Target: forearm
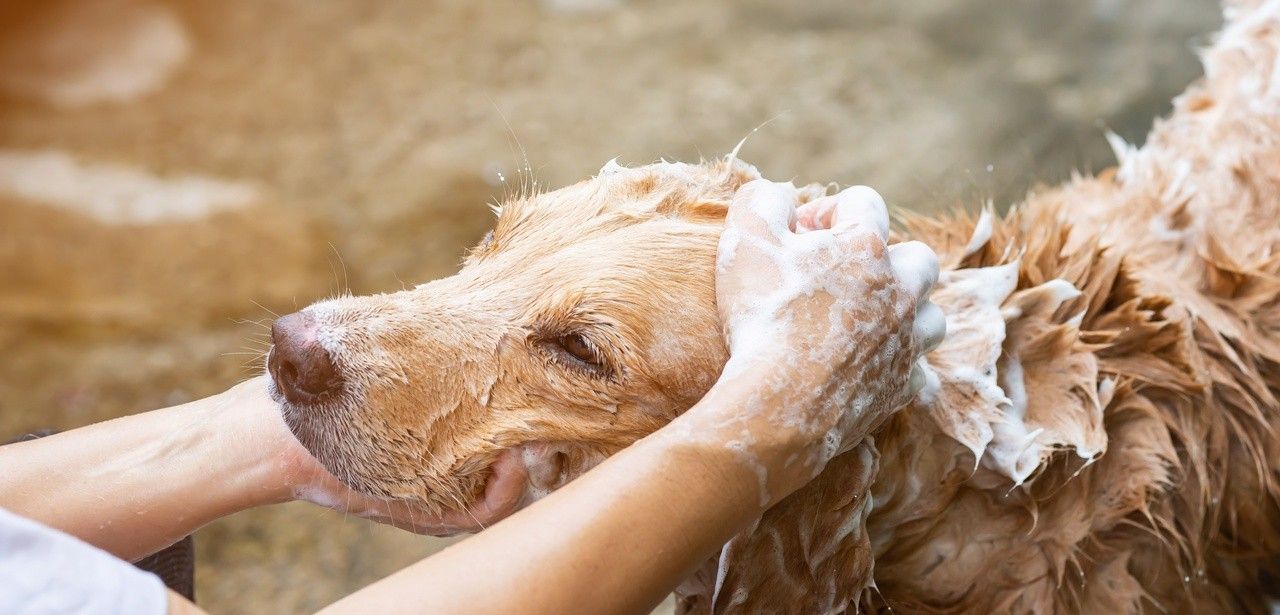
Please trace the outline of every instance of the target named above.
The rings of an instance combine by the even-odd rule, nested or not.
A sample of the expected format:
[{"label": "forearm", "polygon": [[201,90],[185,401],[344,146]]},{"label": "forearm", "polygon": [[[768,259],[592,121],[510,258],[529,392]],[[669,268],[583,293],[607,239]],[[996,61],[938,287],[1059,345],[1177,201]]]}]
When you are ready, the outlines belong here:
[{"label": "forearm", "polygon": [[228,396],[246,393],[235,389],[227,393],[176,407],[129,416],[40,439],[0,447],[0,506],[78,537],[131,562],[163,548],[218,517],[251,507],[285,499],[287,495],[269,475],[279,473],[278,462],[246,445],[263,436],[253,422],[240,420],[246,411],[257,411],[243,403],[231,404]]},{"label": "forearm", "polygon": [[[477,535],[340,601],[325,612],[548,613],[577,612],[586,604],[593,613],[646,612],[659,602],[671,589],[760,512],[759,478],[736,454],[723,447],[673,437],[667,432],[638,442],[546,498]],[[736,403],[725,397],[710,396],[701,403]]]}]

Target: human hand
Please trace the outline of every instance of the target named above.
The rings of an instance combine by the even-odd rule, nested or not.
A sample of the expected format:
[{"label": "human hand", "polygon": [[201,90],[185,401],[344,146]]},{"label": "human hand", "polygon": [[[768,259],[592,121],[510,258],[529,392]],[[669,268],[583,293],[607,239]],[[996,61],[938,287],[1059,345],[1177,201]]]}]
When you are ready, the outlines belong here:
[{"label": "human hand", "polygon": [[[280,406],[267,392],[266,376],[246,380],[216,397],[217,420],[234,424],[235,432],[230,439],[228,454],[239,454],[248,459],[259,459],[260,470],[246,473],[253,492],[259,494],[253,505],[294,500],[306,501],[344,513],[396,526],[413,532],[437,535],[450,533],[451,529],[470,525],[472,517],[487,518],[481,510],[453,512],[456,518],[429,514],[408,503],[364,494],[350,488],[332,474],[295,438],[282,418]],[[517,472],[507,472],[515,479],[522,479]],[[497,463],[509,463],[514,460],[499,459]],[[486,506],[486,498],[476,506]]]},{"label": "human hand", "polygon": [[776,501],[817,475],[829,459],[855,445],[878,423],[907,402],[923,383],[920,355],[939,344],[945,332],[945,317],[926,298],[938,276],[937,257],[920,241],[887,246],[889,221],[884,202],[874,190],[860,186],[796,207],[797,195],[793,186],[758,180],[743,186],[734,197],[721,241],[717,269],[717,300],[731,357],[714,391],[732,390],[737,404],[710,404],[690,411],[705,413],[694,418],[714,425],[713,431],[759,466],[769,501]]}]

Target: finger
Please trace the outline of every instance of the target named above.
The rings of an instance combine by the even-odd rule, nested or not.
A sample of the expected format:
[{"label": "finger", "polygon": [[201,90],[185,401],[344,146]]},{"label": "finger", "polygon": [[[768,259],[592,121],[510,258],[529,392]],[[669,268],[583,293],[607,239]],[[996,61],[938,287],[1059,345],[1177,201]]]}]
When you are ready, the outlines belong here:
[{"label": "finger", "polygon": [[795,205],[797,200],[796,189],[790,183],[784,184],[761,180],[754,180],[741,187],[735,194],[729,208],[726,224],[752,236],[780,238],[795,228]]},{"label": "finger", "polygon": [[922,364],[922,360],[917,360],[912,367],[909,378],[909,391],[912,396],[916,395],[920,391],[921,391],[927,382],[927,375],[925,372],[925,368]]},{"label": "finger", "polygon": [[887,241],[889,232],[889,219],[884,199],[873,189],[866,186],[854,186],[843,191],[836,195],[836,205],[829,227],[834,230],[856,226],[860,226],[874,231],[883,239]]},{"label": "finger", "polygon": [[926,297],[938,279],[939,273],[938,258],[931,248],[919,241],[911,241],[891,245],[887,253],[894,276],[910,290],[918,298]]},{"label": "finger", "polygon": [[796,209],[796,230],[801,233],[816,230],[829,229],[831,225],[831,217],[834,212],[837,201],[836,195],[828,195],[809,201]]},{"label": "finger", "polygon": [[913,326],[914,339],[920,344],[922,353],[930,352],[939,346],[945,337],[946,331],[946,321],[944,312],[934,303],[928,301],[924,301],[918,306]]}]

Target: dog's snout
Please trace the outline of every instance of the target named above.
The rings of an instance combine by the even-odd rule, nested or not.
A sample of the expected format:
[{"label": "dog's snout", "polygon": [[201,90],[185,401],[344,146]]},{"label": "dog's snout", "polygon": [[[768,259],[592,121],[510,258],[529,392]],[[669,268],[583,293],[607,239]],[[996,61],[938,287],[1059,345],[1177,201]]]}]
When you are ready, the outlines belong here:
[{"label": "dog's snout", "polygon": [[298,311],[279,318],[273,324],[271,330],[273,345],[268,363],[268,369],[279,390],[292,403],[304,403],[317,401],[340,391],[343,385],[343,380],[330,355],[317,341],[318,325],[313,316]]}]

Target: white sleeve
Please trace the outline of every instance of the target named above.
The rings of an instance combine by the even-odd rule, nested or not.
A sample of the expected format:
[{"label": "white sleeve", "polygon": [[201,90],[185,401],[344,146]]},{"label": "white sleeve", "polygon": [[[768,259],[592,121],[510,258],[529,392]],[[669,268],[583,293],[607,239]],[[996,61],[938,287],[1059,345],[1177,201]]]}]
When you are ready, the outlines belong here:
[{"label": "white sleeve", "polygon": [[64,614],[105,615],[164,615],[167,611],[167,592],[159,578],[76,538],[4,510],[0,508],[0,613],[18,615],[60,615]]}]

